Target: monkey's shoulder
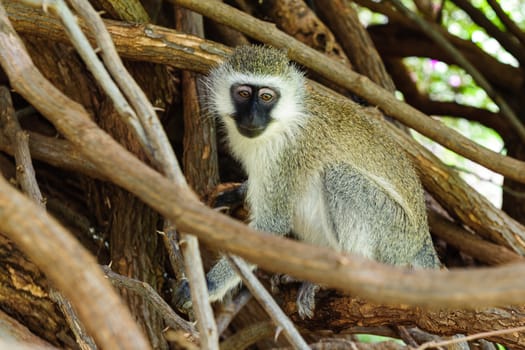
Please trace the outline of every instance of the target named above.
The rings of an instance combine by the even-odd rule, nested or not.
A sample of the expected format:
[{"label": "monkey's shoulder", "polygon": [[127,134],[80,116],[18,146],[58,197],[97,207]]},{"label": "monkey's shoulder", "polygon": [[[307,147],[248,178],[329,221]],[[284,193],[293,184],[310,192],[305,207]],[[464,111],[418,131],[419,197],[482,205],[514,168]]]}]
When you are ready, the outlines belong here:
[{"label": "monkey's shoulder", "polygon": [[306,105],[311,114],[305,127],[309,130],[303,134],[309,137],[313,135],[319,142],[314,144],[307,142],[312,147],[327,147],[323,151],[337,158],[348,156],[352,159],[356,157],[361,158],[368,163],[377,161],[382,163],[389,162],[395,163],[399,161],[404,163],[406,158],[400,147],[392,138],[383,121],[377,120],[365,109],[356,103],[348,100],[338,99],[325,95],[309,93],[306,98]]},{"label": "monkey's shoulder", "polygon": [[324,168],[328,166],[344,169],[348,164],[383,187],[391,187],[408,197],[421,196],[421,187],[413,165],[401,147],[392,137],[384,122],[369,115],[367,110],[353,102],[313,93],[308,95],[306,100],[312,114],[306,126],[307,130],[304,135],[314,136],[315,142],[303,142],[305,148],[310,148],[304,154],[315,154],[320,156],[319,164]]},{"label": "monkey's shoulder", "polygon": [[373,140],[378,136],[388,134],[381,122],[368,115],[367,111],[363,107],[352,101],[345,99],[339,99],[326,95],[322,95],[314,93],[309,93],[306,97],[306,105],[311,114],[311,126],[321,128],[326,131],[334,134],[333,137],[342,133],[342,136],[347,135],[357,138],[369,139],[373,143],[377,143]]}]

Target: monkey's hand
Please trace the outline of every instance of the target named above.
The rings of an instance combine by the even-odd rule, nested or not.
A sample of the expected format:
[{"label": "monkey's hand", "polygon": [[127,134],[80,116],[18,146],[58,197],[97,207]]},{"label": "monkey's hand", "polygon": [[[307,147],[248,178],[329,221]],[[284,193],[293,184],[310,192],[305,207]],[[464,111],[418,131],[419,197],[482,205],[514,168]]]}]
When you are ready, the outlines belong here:
[{"label": "monkey's hand", "polygon": [[188,314],[192,307],[192,303],[189,285],[188,281],[184,279],[178,285],[173,295],[173,303],[176,308],[180,311]]},{"label": "monkey's hand", "polygon": [[297,283],[301,282],[301,281],[289,275],[285,274],[275,274],[271,277],[270,282],[270,288],[273,295],[278,294],[280,291],[280,287],[281,285],[285,285],[293,283]]},{"label": "monkey's hand", "polygon": [[234,211],[243,205],[246,196],[247,190],[247,181],[241,184],[235,183],[222,184],[217,187],[214,192],[210,197],[210,201],[209,205],[215,208],[226,207],[230,208],[230,212]]}]

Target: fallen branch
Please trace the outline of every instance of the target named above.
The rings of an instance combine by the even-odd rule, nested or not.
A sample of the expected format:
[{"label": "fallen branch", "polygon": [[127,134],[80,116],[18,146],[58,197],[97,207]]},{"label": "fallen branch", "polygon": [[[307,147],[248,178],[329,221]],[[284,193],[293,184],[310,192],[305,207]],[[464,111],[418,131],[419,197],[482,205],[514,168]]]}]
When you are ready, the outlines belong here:
[{"label": "fallen branch", "polygon": [[[356,326],[365,327],[416,326],[423,331],[440,336],[448,336],[458,334],[476,335],[488,331],[497,331],[482,337],[511,348],[525,348],[525,308],[521,306],[501,308],[495,308],[471,310],[453,310],[433,309],[429,310],[411,307],[401,304],[384,305],[372,303],[349,295],[343,295],[329,291],[319,291],[314,316],[311,320],[301,320],[296,311],[296,292],[295,288],[287,287],[279,295],[283,309],[299,327],[314,331],[330,330],[336,333],[341,333],[345,334]],[[519,330],[510,332],[507,330],[515,328]],[[334,318],[334,313],[339,316]]]}]

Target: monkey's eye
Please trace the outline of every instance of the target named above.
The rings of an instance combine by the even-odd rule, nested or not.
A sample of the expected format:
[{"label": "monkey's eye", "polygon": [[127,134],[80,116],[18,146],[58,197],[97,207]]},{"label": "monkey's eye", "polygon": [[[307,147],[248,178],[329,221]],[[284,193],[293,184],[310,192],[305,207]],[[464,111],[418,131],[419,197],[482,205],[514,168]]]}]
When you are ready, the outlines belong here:
[{"label": "monkey's eye", "polygon": [[261,88],[259,91],[259,96],[263,102],[269,102],[274,98],[275,94],[274,91],[268,88]]},{"label": "monkey's eye", "polygon": [[246,86],[239,86],[236,91],[239,97],[246,99],[250,97],[252,93],[252,91],[250,87]]}]

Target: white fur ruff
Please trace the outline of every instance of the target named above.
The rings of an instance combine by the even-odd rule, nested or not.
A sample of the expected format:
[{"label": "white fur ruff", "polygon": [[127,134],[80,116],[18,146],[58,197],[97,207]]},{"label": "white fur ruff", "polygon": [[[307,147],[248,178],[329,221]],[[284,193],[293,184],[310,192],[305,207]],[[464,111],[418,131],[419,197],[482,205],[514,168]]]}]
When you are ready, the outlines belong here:
[{"label": "white fur ruff", "polygon": [[[227,130],[229,144],[233,153],[243,164],[248,174],[259,174],[268,162],[276,158],[276,154],[281,150],[282,146],[292,141],[297,130],[305,121],[307,117],[303,110],[301,103],[304,99],[304,76],[298,71],[288,80],[274,76],[250,74],[230,71],[226,72],[220,68],[211,74],[208,86],[211,96],[211,102],[209,106],[213,112],[221,118]],[[239,133],[232,117],[235,111],[230,93],[230,89],[233,84],[247,84],[270,88],[280,92],[280,97],[271,112],[272,120],[265,131],[259,136],[252,138],[246,137]],[[219,75],[223,79],[218,79]]]}]

